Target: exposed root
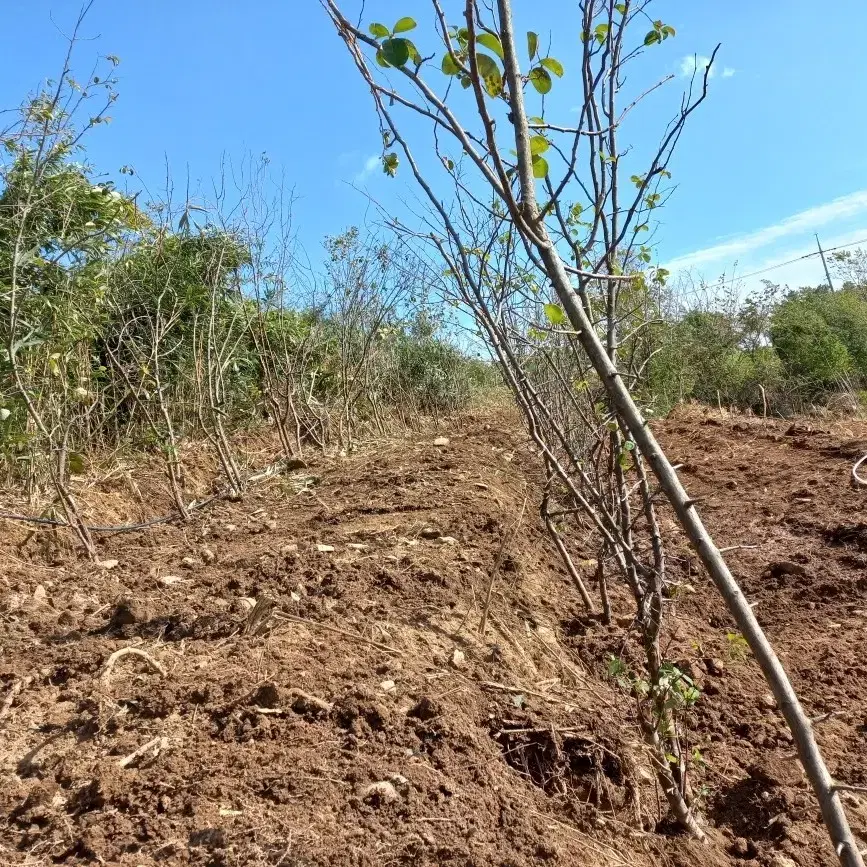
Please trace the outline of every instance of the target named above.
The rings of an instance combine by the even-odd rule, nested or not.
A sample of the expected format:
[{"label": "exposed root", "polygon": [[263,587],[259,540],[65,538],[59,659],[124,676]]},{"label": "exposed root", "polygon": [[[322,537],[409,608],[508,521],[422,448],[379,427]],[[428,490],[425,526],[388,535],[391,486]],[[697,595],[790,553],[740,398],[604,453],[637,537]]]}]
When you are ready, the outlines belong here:
[{"label": "exposed root", "polygon": [[144,660],[149,666],[153,670],[165,678],[167,673],[163,665],[154,659],[147,653],[140,649],[132,647],[125,647],[114,652],[107,660],[100,674],[100,678],[105,684],[109,681],[111,673],[116,663],[125,656],[131,655],[136,656]]}]

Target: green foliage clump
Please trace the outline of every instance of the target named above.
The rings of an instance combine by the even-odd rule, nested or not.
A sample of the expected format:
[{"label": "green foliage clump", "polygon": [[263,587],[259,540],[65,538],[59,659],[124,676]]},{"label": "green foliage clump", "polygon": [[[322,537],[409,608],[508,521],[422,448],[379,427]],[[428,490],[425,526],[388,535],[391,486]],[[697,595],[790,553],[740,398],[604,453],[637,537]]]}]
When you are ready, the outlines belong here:
[{"label": "green foliage clump", "polygon": [[[56,479],[82,465],[82,454],[93,447],[154,446],[166,454],[175,483],[181,484],[177,442],[189,436],[206,436],[220,450],[231,485],[240,484],[226,431],[271,421],[280,426],[286,450],[293,451],[312,428],[324,437],[329,416],[339,417],[339,439],[351,441],[354,424],[373,419],[381,428],[385,414],[444,413],[465,407],[483,381],[484,364],[470,359],[453,344],[441,322],[408,314],[410,296],[426,290],[412,284],[412,272],[382,241],[361,239],[356,228],[327,240],[325,271],[313,296],[292,296],[287,250],[273,247],[266,231],[246,224],[233,225],[189,202],[179,213],[160,203],[143,209],[134,198],[98,177],[84,158],[81,133],[57,102],[38,97],[23,108],[19,125],[0,142],[0,451],[10,472],[41,463]],[[201,226],[192,221],[193,211],[203,213]]]},{"label": "green foliage clump", "polygon": [[664,412],[682,400],[695,400],[709,404],[785,412],[802,410],[809,405],[832,398],[836,393],[862,390],[867,382],[867,287],[849,282],[844,289],[835,292],[826,287],[809,287],[783,293],[779,286],[767,283],[764,290],[737,304],[723,294],[703,309],[689,310],[665,317],[663,326],[654,330],[654,342],[644,398]]}]

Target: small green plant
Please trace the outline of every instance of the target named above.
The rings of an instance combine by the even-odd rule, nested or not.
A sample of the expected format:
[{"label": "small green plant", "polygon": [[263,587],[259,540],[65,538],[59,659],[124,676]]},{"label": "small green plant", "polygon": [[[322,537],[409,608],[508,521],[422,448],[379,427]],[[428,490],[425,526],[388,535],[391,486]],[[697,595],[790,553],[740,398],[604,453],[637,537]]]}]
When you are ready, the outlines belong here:
[{"label": "small green plant", "polygon": [[728,655],[731,660],[737,662],[742,662],[746,660],[749,652],[749,646],[747,641],[742,634],[735,632],[727,632],[726,637],[728,645]]}]

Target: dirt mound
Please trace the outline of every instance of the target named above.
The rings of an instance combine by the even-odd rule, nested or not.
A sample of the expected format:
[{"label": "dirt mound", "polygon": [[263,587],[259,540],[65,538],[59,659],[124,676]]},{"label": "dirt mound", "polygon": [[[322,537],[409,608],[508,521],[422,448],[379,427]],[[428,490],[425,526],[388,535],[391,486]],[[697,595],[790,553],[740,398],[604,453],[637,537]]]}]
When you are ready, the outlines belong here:
[{"label": "dirt mound", "polygon": [[[308,467],[269,481],[238,503],[220,502],[184,527],[170,525],[102,540],[102,569],[33,543],[22,526],[5,522],[0,595],[1,859],[10,864],[392,865],[719,865],[745,863],[810,867],[833,860],[784,724],[711,586],[684,545],[674,545],[670,562],[680,588],[672,599],[667,655],[689,669],[703,689],[692,730],[700,766],[695,779],[713,842],[702,847],[666,827],[629,698],[606,674],[609,655],[633,652],[628,617],[608,628],[585,616],[576,592],[531,511],[538,492],[537,459],[510,418],[448,431],[449,443],[434,445],[434,435],[396,441],[343,458],[314,459]],[[848,487],[849,457],[836,446],[864,435],[862,430],[787,435],[786,426],[688,413],[667,421],[660,432],[722,546],[741,546],[729,556],[797,684],[838,779],[867,785],[867,672],[861,648],[867,631],[867,560],[860,544],[867,494]],[[478,634],[488,575],[501,562],[485,636]],[[867,800],[847,794],[854,824],[867,830]],[[615,596],[615,610],[627,615],[628,602]],[[526,496],[528,514],[514,526]]]}]

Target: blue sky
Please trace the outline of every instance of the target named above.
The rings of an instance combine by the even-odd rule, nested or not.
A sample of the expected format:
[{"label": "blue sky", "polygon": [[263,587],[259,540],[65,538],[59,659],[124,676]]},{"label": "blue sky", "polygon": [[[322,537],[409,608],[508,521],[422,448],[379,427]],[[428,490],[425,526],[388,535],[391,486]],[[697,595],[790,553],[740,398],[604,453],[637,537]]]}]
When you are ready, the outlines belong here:
[{"label": "blue sky", "polygon": [[[841,0],[823,16],[811,0],[721,0],[698,3],[658,0],[654,14],[677,27],[677,37],[647,56],[638,69],[645,81],[668,73],[679,77],[630,130],[638,153],[655,141],[659,119],[676,98],[682,66],[723,42],[709,99],[690,123],[672,167],[678,189],[662,213],[658,239],[660,260],[712,279],[737,264],[743,274],[815,250],[814,231],[828,247],[867,238],[867,123],[862,104],[867,75],[861,42],[867,29],[867,5],[861,0]],[[408,171],[388,180],[374,160],[379,152],[379,136],[369,97],[317,0],[126,0],[95,0],[78,53],[78,69],[86,73],[96,55],[118,54],[121,98],[112,111],[113,123],[90,136],[91,159],[109,174],[129,163],[152,189],[163,183],[166,159],[181,186],[187,172],[206,189],[218,173],[221,156],[266,153],[299,197],[294,214],[302,241],[315,257],[322,237],[375,216],[361,188],[398,215],[417,197]],[[69,28],[78,5],[70,0],[4,0],[4,25],[0,34],[0,107],[12,107],[43,78],[56,71],[64,50],[60,30]],[[537,29],[568,70],[547,115],[568,120],[570,107],[569,70],[577,39],[562,23],[574,20],[573,0],[516,1],[519,28]],[[429,20],[428,0],[368,0],[366,19],[390,22],[405,14]],[[794,285],[821,280],[818,259],[768,272],[767,277]],[[359,0],[344,0],[346,10],[355,13]]]}]

